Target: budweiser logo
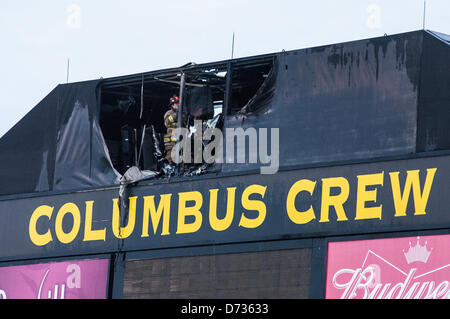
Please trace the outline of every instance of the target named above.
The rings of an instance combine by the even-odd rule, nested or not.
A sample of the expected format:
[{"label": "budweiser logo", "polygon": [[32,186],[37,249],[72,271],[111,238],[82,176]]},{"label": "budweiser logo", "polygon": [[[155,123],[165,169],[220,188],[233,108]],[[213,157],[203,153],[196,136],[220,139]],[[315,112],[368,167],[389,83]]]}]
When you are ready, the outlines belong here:
[{"label": "budweiser logo", "polygon": [[432,251],[432,248],[429,252],[426,247],[428,243],[427,241],[424,246],[420,246],[420,237],[418,237],[416,246],[412,246],[411,242],[410,241],[410,246],[408,251],[406,253],[404,250],[404,254],[406,258],[408,264],[410,264],[414,262],[422,262],[427,263],[429,257]]},{"label": "budweiser logo", "polygon": [[[327,285],[327,297],[333,298],[350,299],[358,298],[363,299],[450,299],[450,263],[438,265],[429,262],[433,249],[427,249],[428,241],[422,245],[418,237],[415,246],[409,240],[409,250],[399,249],[394,244],[396,239],[372,241],[365,241],[365,246],[360,245],[361,249],[375,243],[378,251],[367,249],[361,266],[356,268],[341,268],[328,274],[330,281]],[[379,252],[381,247],[389,242],[393,245],[386,247],[386,256],[382,256]],[[437,256],[434,261],[444,258],[449,255],[445,252],[441,256]],[[448,247],[448,240],[445,246],[441,242],[439,247]],[[352,250],[347,248],[346,255]]]}]

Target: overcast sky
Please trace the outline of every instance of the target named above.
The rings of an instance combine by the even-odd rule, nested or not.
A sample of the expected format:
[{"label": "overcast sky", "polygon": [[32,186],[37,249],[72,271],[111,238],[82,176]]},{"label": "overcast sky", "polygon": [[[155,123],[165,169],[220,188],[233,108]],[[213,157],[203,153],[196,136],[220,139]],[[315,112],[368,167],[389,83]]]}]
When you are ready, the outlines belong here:
[{"label": "overcast sky", "polygon": [[[188,62],[204,63],[231,58],[232,33],[236,32],[235,57],[242,57],[355,40],[422,29],[423,19],[423,0],[259,0],[167,0],[163,1],[143,0],[38,0],[1,0],[0,5],[0,68],[1,72],[0,85],[0,137],[4,134],[53,89],[60,83],[66,83],[67,61],[70,57],[70,82],[81,81],[142,72],[180,66]],[[426,28],[450,34],[450,0],[427,0]]]}]

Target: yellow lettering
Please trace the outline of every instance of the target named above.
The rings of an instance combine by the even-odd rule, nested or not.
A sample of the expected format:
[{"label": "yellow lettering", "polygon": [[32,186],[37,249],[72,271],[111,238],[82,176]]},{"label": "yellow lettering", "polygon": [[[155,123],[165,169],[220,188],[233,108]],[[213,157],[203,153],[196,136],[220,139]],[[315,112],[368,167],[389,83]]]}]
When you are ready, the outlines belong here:
[{"label": "yellow lettering", "polygon": [[250,228],[250,229],[259,227],[264,221],[266,217],[266,206],[263,201],[255,200],[249,200],[250,195],[255,194],[259,194],[264,198],[267,187],[259,185],[251,185],[245,189],[242,195],[242,204],[243,208],[249,211],[257,211],[259,216],[255,219],[249,219],[243,213],[238,227]]},{"label": "yellow lettering", "polygon": [[[334,206],[337,216],[337,221],[348,221],[344,210],[343,205],[347,200],[349,195],[349,183],[345,178],[341,177],[334,178],[322,179],[323,188],[322,189],[321,220],[320,218],[320,223],[329,222],[329,210],[330,206]],[[333,196],[330,194],[331,188],[340,188],[340,194]]]},{"label": "yellow lettering", "polygon": [[[202,224],[202,213],[200,212],[203,202],[203,198],[201,192],[193,192],[179,193],[178,219],[178,225],[177,234],[195,233],[199,230]],[[194,216],[194,223],[186,224],[186,216]],[[194,206],[190,207],[186,207],[186,203],[189,201],[193,201],[195,202]]]},{"label": "yellow lettering", "polygon": [[379,185],[383,186],[384,178],[384,171],[383,173],[368,175],[362,175],[358,176],[357,202],[356,209],[356,215],[355,220],[372,219],[382,219],[382,205],[375,207],[366,207],[365,204],[367,202],[376,202],[377,198],[377,189],[372,190],[368,191],[366,186]]},{"label": "yellow lettering", "polygon": [[92,230],[93,214],[93,209],[94,201],[90,201],[86,202],[86,208],[85,225],[84,240],[82,241],[99,241],[101,240],[106,241],[106,228],[105,228],[101,230]]},{"label": "yellow lettering", "polygon": [[[72,242],[77,236],[80,228],[81,222],[81,215],[79,209],[76,204],[72,203],[68,203],[63,205],[58,212],[55,223],[55,232],[57,237],[60,242],[64,244],[68,244]],[[73,225],[71,230],[67,233],[64,232],[63,227],[63,219],[67,214],[71,214],[73,218]]]},{"label": "yellow lettering", "polygon": [[150,216],[152,222],[154,235],[156,235],[158,227],[161,221],[161,218],[163,218],[162,232],[161,235],[163,236],[170,235],[169,230],[170,216],[170,212],[171,200],[172,194],[167,194],[165,195],[161,195],[161,199],[157,210],[155,203],[155,196],[150,196],[144,197],[143,225],[142,237],[149,237],[149,222]]},{"label": "yellow lettering", "polygon": [[426,208],[431,189],[435,174],[438,169],[434,168],[431,169],[427,169],[427,174],[424,186],[423,193],[421,190],[419,174],[420,170],[407,171],[407,176],[403,192],[401,194],[399,178],[399,172],[394,172],[390,173],[394,204],[395,206],[395,217],[406,216],[406,211],[411,190],[412,188],[413,192],[415,211],[415,215],[426,215]]},{"label": "yellow lettering", "polygon": [[226,189],[228,190],[227,202],[227,208],[226,215],[223,219],[219,219],[217,216],[218,189],[214,189],[210,190],[210,203],[209,218],[211,227],[216,231],[223,231],[229,228],[232,223],[234,215],[235,199],[236,187]]},{"label": "yellow lettering", "polygon": [[37,208],[33,213],[30,220],[29,225],[29,235],[32,242],[37,246],[45,246],[53,240],[49,229],[45,234],[39,234],[36,229],[37,222],[41,217],[46,216],[50,221],[54,208],[54,207],[45,206],[45,205]]},{"label": "yellow lettering", "polygon": [[313,207],[311,205],[310,209],[304,212],[299,212],[296,208],[295,204],[295,200],[298,194],[304,191],[308,192],[311,196],[313,194],[316,184],[317,183],[309,180],[300,180],[293,185],[290,190],[288,194],[287,201],[287,212],[290,219],[296,224],[306,224],[315,219],[315,215]]},{"label": "yellow lettering", "polygon": [[129,237],[133,233],[135,225],[136,217],[136,207],[137,197],[129,197],[129,208],[128,221],[127,226],[123,227],[120,226],[120,216],[119,199],[113,199],[113,208],[112,229],[114,234],[116,238],[121,239],[125,239]]}]

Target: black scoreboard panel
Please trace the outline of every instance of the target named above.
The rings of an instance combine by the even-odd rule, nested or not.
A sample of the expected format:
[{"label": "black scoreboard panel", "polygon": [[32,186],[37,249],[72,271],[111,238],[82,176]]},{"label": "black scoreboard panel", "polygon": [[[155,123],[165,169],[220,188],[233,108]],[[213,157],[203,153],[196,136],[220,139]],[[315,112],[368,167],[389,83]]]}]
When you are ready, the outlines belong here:
[{"label": "black scoreboard panel", "polygon": [[228,254],[219,254],[202,256],[136,260],[126,261],[125,268],[123,298],[128,299],[187,299],[252,299],[257,298],[264,299],[305,299],[309,297],[311,269],[311,248]]}]

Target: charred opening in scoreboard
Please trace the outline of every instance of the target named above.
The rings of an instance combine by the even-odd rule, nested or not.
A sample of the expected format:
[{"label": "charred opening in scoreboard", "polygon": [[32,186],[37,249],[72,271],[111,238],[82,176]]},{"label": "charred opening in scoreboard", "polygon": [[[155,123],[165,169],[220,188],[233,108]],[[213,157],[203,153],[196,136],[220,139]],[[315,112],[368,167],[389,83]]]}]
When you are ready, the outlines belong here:
[{"label": "charred opening in scoreboard", "polygon": [[[247,61],[225,62],[200,66],[192,63],[177,69],[105,80],[101,87],[101,99],[100,124],[113,166],[122,175],[133,166],[145,171],[161,172],[164,176],[165,157],[164,136],[167,130],[164,124],[164,115],[169,109],[169,99],[174,95],[182,95],[183,126],[192,129],[195,120],[202,120],[205,126],[222,130],[227,117],[238,113],[258,111],[258,103],[262,108],[265,104],[258,100],[260,95],[266,97],[267,86],[274,86],[274,57],[268,57]],[[191,171],[201,165],[192,164],[184,166],[184,172]],[[219,166],[213,164],[214,170],[216,172]]]}]

